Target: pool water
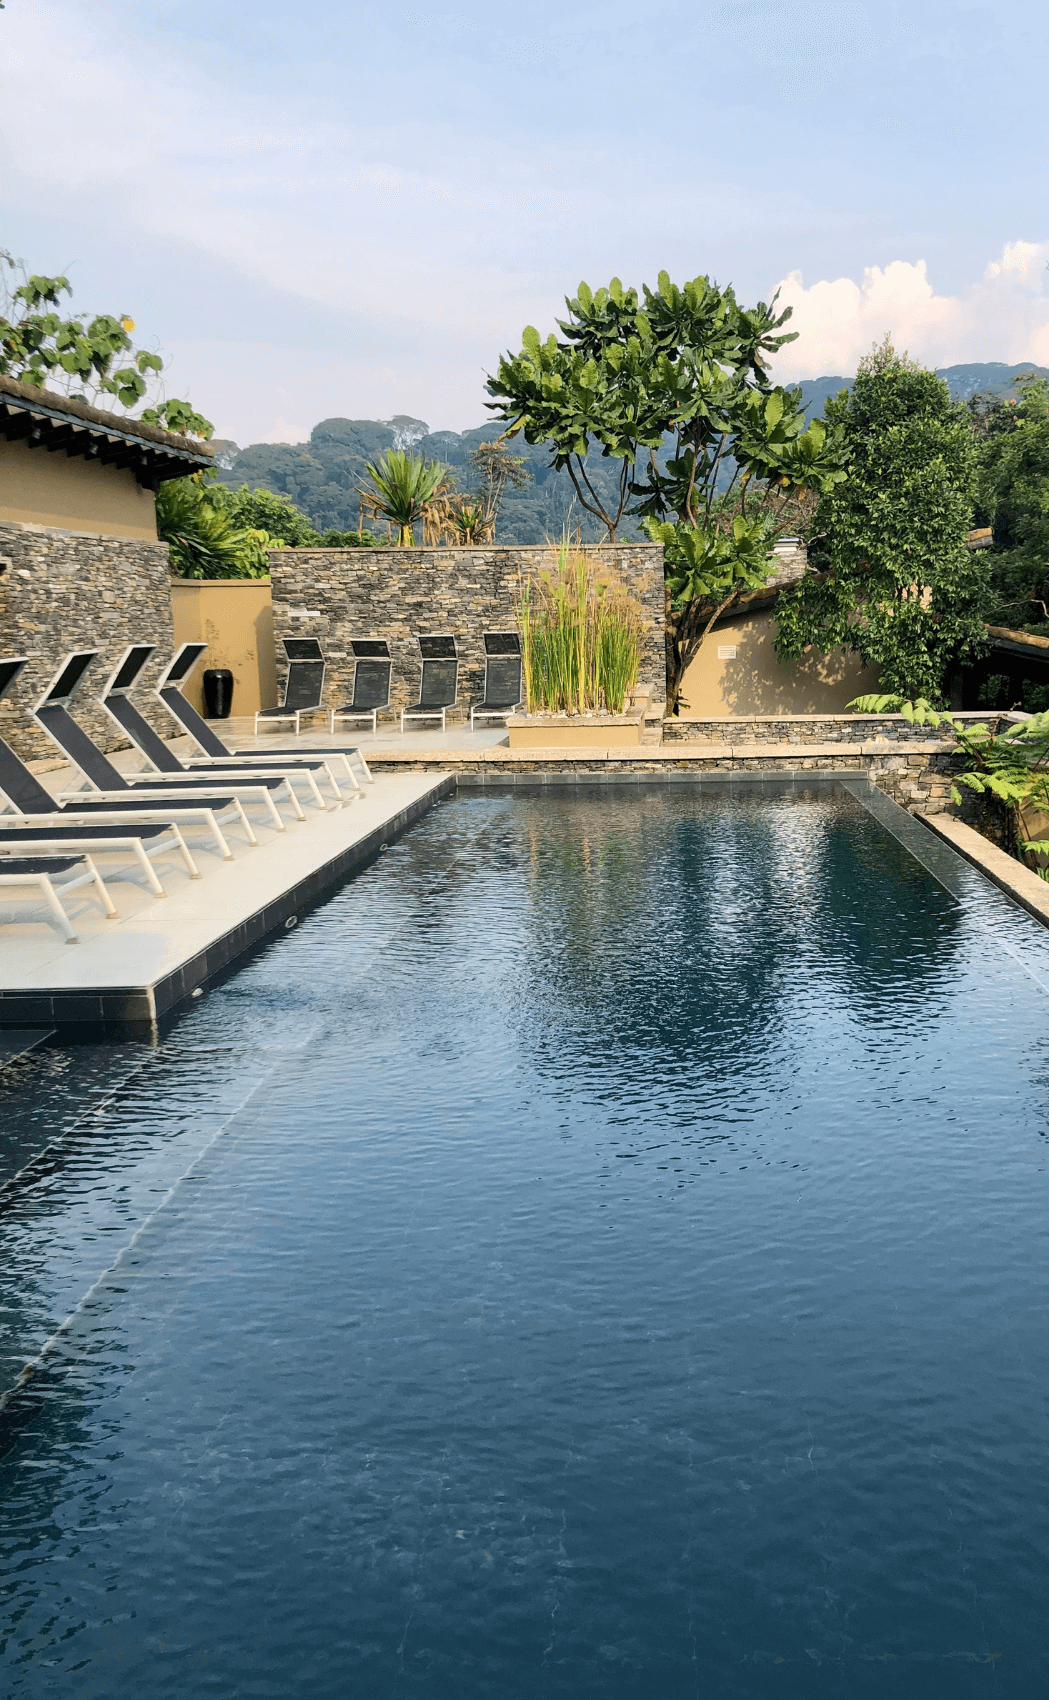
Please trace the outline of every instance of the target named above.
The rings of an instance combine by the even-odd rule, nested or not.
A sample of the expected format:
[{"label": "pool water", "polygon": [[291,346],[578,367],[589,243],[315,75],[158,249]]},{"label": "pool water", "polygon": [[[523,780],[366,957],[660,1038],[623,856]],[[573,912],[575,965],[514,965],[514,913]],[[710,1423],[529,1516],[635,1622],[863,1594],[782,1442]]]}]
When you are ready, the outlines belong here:
[{"label": "pool water", "polygon": [[159,1045],[69,1047],[31,1058],[6,1080],[0,1123],[0,1388],[38,1364],[0,1413],[3,1526],[2,1692],[16,1696],[484,1699],[1031,1695],[1044,1686],[1047,1657],[1049,948],[1044,931],[916,825],[837,786],[788,791],[683,788],[525,796],[459,794],[177,1022]]}]

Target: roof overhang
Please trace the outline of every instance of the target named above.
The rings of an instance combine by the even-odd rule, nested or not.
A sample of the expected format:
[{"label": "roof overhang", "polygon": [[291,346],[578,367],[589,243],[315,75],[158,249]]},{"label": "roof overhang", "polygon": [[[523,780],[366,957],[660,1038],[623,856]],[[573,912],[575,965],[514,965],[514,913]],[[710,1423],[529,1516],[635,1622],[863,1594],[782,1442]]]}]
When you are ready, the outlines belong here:
[{"label": "roof overhang", "polygon": [[24,442],[28,447],[130,469],[141,485],[152,489],[165,480],[187,476],[214,464],[210,450],[194,440],[110,414],[86,404],[0,375],[0,439]]}]

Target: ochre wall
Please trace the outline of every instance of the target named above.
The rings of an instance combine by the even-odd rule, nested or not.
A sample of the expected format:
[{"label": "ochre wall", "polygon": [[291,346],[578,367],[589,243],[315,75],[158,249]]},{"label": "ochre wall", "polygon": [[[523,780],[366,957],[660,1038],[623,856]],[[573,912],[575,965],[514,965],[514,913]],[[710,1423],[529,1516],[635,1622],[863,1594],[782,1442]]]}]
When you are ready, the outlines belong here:
[{"label": "ochre wall", "polygon": [[157,541],[154,494],[140,485],[131,469],[100,464],[98,460],[67,456],[64,451],[50,452],[43,447],[29,448],[24,442],[0,439],[0,520],[71,531],[153,542]]},{"label": "ochre wall", "polygon": [[[827,653],[811,648],[797,661],[779,661],[775,655],[776,620],[770,613],[759,613],[724,623],[707,635],[700,651],[685,673],[681,693],[680,714],[691,719],[788,714],[832,714],[841,712],[854,697],[878,690],[877,673],[864,667],[858,656],[839,650]],[[737,651],[736,659],[718,658],[718,647],[734,647]]]},{"label": "ochre wall", "polygon": [[171,592],[176,645],[189,641],[208,643],[208,651],[190,675],[185,694],[199,712],[204,713],[202,675],[206,668],[229,668],[234,674],[233,715],[245,715],[277,703],[277,693],[270,581],[263,580],[218,580],[214,581],[172,581]]}]

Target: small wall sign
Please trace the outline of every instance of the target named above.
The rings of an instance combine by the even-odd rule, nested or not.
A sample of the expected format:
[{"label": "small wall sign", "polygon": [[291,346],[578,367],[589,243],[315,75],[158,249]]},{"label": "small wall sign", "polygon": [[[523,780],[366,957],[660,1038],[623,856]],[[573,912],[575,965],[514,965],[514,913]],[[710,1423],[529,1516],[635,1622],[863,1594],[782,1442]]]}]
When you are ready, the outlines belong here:
[{"label": "small wall sign", "polygon": [[718,646],[717,655],[720,660],[736,659],[737,655],[737,648],[734,646]]}]

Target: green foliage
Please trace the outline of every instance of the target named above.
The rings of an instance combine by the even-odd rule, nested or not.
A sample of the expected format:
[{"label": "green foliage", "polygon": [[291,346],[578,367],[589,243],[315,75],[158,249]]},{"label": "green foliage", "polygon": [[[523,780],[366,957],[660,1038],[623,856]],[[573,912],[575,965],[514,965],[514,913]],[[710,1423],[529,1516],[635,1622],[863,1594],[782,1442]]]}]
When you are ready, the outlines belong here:
[{"label": "green foliage", "polygon": [[194,579],[261,578],[269,576],[268,548],[282,545],[262,530],[239,523],[223,491],[218,502],[200,474],[185,479],[164,481],[155,492],[158,536],[169,544],[171,563],[177,576]]},{"label": "green foliage", "polygon": [[[543,342],[534,326],[525,328],[520,354],[504,356],[487,384],[498,417],[530,444],[548,443],[554,469],[568,469],[581,506],[602,521],[612,542],[627,512],[642,516],[647,535],[665,544],[672,609],[667,651],[668,707],[675,709],[681,677],[712,623],[742,591],[763,581],[775,536],[770,517],[747,514],[747,487],[752,484],[788,490],[825,489],[840,477],[838,446],[820,420],[807,425],[800,391],[770,387],[765,360],[795,336],[779,333],[791,310],[775,314],[775,302],[743,309],[730,286],[723,290],[704,276],[678,287],[661,271],[656,290],[624,289],[618,278],[596,293],[581,283],[576,298],[566,300],[569,317]],[[593,446],[620,466],[611,501],[602,496],[589,472]],[[726,480],[740,484],[740,511],[728,516],[714,508]],[[660,461],[667,439],[673,444],[668,457]]]},{"label": "green foliage", "polygon": [[438,492],[445,479],[445,468],[437,461],[427,462],[421,457],[391,449],[377,464],[369,463],[365,470],[373,488],[363,488],[361,492],[365,505],[371,505],[373,512],[399,527],[399,542],[402,547],[414,545],[414,524],[423,517],[425,509]]},{"label": "green foliage", "polygon": [[1018,401],[975,397],[968,408],[978,443],[978,510],[980,518],[993,526],[994,550],[987,559],[991,580],[990,623],[1030,628],[1030,622],[1049,620],[1049,385],[1044,378],[1030,377],[1020,379]]},{"label": "green foliage", "polygon": [[387,546],[390,539],[374,534],[368,530],[354,531],[342,531],[332,528],[320,533],[316,546],[323,548],[370,548]]},{"label": "green foliage", "polygon": [[570,557],[567,543],[561,544],[555,570],[540,573],[536,582],[524,580],[518,607],[526,698],[530,711],[584,713],[602,708],[619,714],[637,679],[642,626],[639,607],[622,587],[609,580],[599,581],[582,552]]},{"label": "green foliage", "polygon": [[939,710],[923,698],[909,700],[896,693],[859,696],[847,706],[856,713],[899,713],[912,724],[945,727],[954,733],[964,766],[952,785],[951,799],[957,806],[962,800],[959,785],[976,794],[992,796],[1010,810],[1017,851],[1030,855],[1049,854],[1049,841],[1033,840],[1024,835],[1024,811],[1049,811],[1049,712],[1038,713],[1009,726],[1003,733],[994,732],[985,724],[968,725]]},{"label": "green foliage", "polygon": [[[0,250],[0,274],[14,272],[23,278],[13,289],[4,275],[0,305],[0,373],[37,386],[54,388],[57,384],[63,393],[108,406],[114,401],[127,410],[137,407],[164,369],[163,359],[155,352],[134,348],[129,334],[135,327],[130,316],[102,314],[89,318],[65,317],[57,310],[62,296],[73,293],[67,277],[29,274],[4,250]],[[213,426],[184,401],[159,399],[140,413],[141,421],[175,432],[209,438]]]},{"label": "green foliage", "polygon": [[948,670],[985,649],[983,621],[987,597],[987,570],[980,553],[965,549],[976,483],[974,442],[964,414],[937,375],[896,354],[887,340],[861,363],[852,391],[826,403],[827,420],[843,440],[848,476],[823,490],[814,517],[809,570],[795,590],[779,598],[777,652],[782,657],[799,657],[807,646],[855,651],[899,695],[941,700]]},{"label": "green foliage", "polygon": [[263,489],[251,489],[245,483],[234,491],[222,485],[209,483],[207,487],[207,501],[228,515],[235,528],[265,532],[274,542],[291,547],[317,546],[320,540],[316,531],[309,521],[288,498]]}]

